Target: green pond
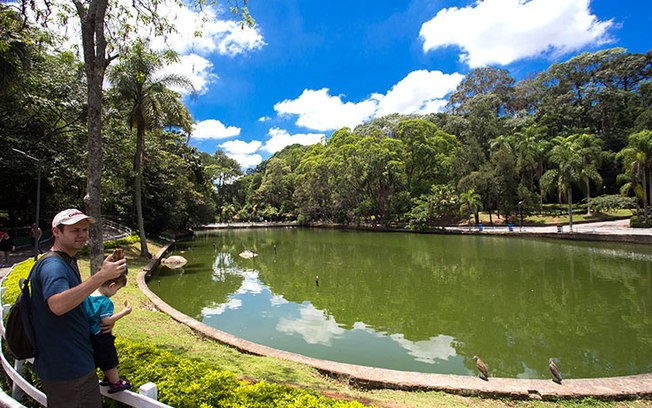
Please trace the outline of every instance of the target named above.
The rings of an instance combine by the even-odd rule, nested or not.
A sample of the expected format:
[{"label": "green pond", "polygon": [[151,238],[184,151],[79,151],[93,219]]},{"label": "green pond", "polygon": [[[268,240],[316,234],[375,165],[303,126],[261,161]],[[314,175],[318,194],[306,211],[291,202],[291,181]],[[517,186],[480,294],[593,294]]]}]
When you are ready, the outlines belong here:
[{"label": "green pond", "polygon": [[[316,358],[398,370],[475,375],[473,356],[478,354],[489,367],[491,377],[549,378],[548,359],[554,357],[564,378],[606,377],[652,372],[652,248],[645,245],[531,239],[508,237],[359,232],[295,228],[201,231],[192,240],[177,243],[170,255],[181,255],[189,260],[184,269],[159,268],[148,282],[151,289],[171,306],[213,327],[257,343]],[[258,254],[249,260],[238,255],[248,249]]]}]

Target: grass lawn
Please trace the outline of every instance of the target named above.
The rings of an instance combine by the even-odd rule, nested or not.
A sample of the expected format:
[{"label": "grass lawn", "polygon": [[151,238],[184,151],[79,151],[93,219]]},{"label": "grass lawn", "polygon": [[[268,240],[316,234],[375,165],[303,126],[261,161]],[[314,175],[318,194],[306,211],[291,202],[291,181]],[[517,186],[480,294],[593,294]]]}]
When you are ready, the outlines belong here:
[{"label": "grass lawn", "polygon": [[[130,280],[127,286],[118,292],[113,299],[117,310],[121,310],[121,306],[126,300],[133,306],[133,312],[118,322],[113,330],[116,336],[154,345],[164,350],[170,351],[179,356],[212,364],[218,369],[231,371],[240,378],[254,381],[263,380],[269,382],[290,385],[312,390],[329,397],[347,400],[354,399],[366,405],[381,407],[496,407],[500,406],[543,407],[555,406],[594,407],[602,406],[617,407],[652,407],[652,402],[643,400],[609,403],[588,399],[558,402],[516,401],[500,399],[486,399],[453,395],[440,392],[382,390],[365,390],[353,388],[345,382],[321,374],[313,368],[273,358],[249,355],[196,334],[186,326],[175,321],[167,315],[157,311],[135,284],[135,276],[148,261],[139,257],[139,244],[134,244],[125,249],[130,271]],[[87,259],[80,259],[80,268],[83,275],[88,275],[89,263]],[[160,248],[152,244],[149,251],[156,253]]]}]

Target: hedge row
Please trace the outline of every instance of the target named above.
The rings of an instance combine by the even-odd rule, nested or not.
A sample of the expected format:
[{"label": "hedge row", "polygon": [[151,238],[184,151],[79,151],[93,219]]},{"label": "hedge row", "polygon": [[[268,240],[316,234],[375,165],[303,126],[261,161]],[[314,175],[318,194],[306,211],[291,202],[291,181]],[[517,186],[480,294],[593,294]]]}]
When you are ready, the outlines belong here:
[{"label": "hedge row", "polygon": [[119,372],[137,386],[153,381],[159,387],[159,401],[175,407],[223,407],[227,408],[244,407],[320,407],[334,407],[338,408],[351,407],[365,407],[358,402],[343,401],[324,397],[314,392],[294,387],[263,382],[252,383],[240,380],[231,372],[219,370],[206,363],[178,357],[170,352],[162,350],[148,344],[135,342],[123,339],[117,339],[116,344],[120,358]]}]

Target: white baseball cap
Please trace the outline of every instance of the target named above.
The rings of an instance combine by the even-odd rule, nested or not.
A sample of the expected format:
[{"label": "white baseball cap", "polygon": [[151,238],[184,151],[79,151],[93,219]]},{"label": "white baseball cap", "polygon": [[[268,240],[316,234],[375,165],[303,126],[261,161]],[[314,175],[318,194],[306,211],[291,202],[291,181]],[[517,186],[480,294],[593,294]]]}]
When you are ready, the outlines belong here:
[{"label": "white baseball cap", "polygon": [[81,211],[77,209],[68,209],[58,213],[53,219],[52,223],[52,227],[56,227],[60,225],[72,225],[87,219],[90,223],[94,223],[97,221],[92,217],[88,216]]}]

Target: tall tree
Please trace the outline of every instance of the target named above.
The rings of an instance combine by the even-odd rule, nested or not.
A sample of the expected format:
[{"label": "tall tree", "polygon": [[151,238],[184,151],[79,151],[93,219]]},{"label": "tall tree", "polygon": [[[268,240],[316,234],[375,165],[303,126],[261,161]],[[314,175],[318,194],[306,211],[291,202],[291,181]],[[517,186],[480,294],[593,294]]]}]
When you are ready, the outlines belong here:
[{"label": "tall tree", "polygon": [[469,103],[475,98],[485,95],[492,95],[496,97],[495,114],[499,114],[511,97],[513,89],[514,79],[507,70],[493,67],[483,67],[472,70],[462,81],[449,98],[448,108],[454,113],[464,114],[469,112]]},{"label": "tall tree", "polygon": [[649,204],[652,197],[652,189],[649,184],[652,170],[652,130],[645,130],[631,134],[628,138],[628,145],[618,153],[617,157],[622,161],[626,174],[633,175],[632,186],[641,185],[642,191],[642,199],[644,207],[644,215],[646,223],[648,222],[649,210]]},{"label": "tall tree", "polygon": [[433,184],[441,184],[447,182],[451,175],[453,158],[459,147],[459,142],[456,137],[440,130],[431,122],[420,119],[402,120],[398,126],[398,137],[403,143],[405,150],[405,169],[409,193],[414,197],[418,197],[429,192]]},{"label": "tall tree", "polygon": [[554,191],[558,193],[559,202],[562,202],[565,195],[568,205],[569,223],[571,230],[573,225],[572,198],[572,185],[579,183],[582,179],[582,170],[584,165],[583,158],[576,143],[575,144],[571,137],[566,138],[558,136],[553,140],[554,146],[550,152],[549,159],[556,167],[550,169],[541,177],[541,186],[542,192],[546,193]]},{"label": "tall tree", "polygon": [[232,188],[235,180],[242,175],[242,172],[239,163],[235,160],[229,157],[221,150],[217,150],[212,156],[206,153],[200,155],[208,175],[211,179],[213,185],[217,192],[217,203],[220,222],[224,222],[224,207],[227,205],[232,205],[232,197],[229,197],[228,191]]},{"label": "tall tree", "polygon": [[127,120],[131,128],[136,128],[136,148],[133,162],[134,174],[134,200],[141,245],[141,256],[150,256],[147,245],[142,204],[142,185],[143,163],[145,147],[145,135],[146,131],[164,127],[162,122],[174,119],[183,119],[181,123],[166,123],[166,125],[175,125],[183,128],[187,134],[191,134],[191,122],[186,119],[191,115],[179,115],[178,111],[186,108],[181,102],[179,93],[171,91],[168,87],[175,86],[190,90],[194,90],[190,80],[177,74],[157,75],[168,60],[165,53],[150,51],[146,43],[137,40],[122,58],[119,64],[109,71],[108,77],[118,97],[130,105],[129,116]]},{"label": "tall tree", "polygon": [[472,189],[469,190],[460,194],[460,213],[463,215],[473,214],[475,219],[475,223],[479,225],[479,212],[483,207],[481,198],[479,194]]},{"label": "tall tree", "polygon": [[587,205],[587,215],[591,215],[591,205],[590,182],[594,181],[599,187],[602,183],[602,178],[597,169],[599,169],[602,150],[602,141],[594,135],[588,134],[580,134],[578,135],[572,135],[570,138],[572,143],[577,146],[583,162],[583,167],[581,171],[581,177],[586,189]]},{"label": "tall tree", "polygon": [[[61,0],[54,2],[46,1],[20,1],[17,5],[23,18],[27,20],[31,10],[40,24],[47,24],[50,16],[56,16],[62,25],[66,25],[71,18],[79,19],[81,31],[81,41],[87,88],[87,137],[88,157],[86,211],[98,221],[89,227],[89,242],[92,273],[100,268],[104,252],[102,235],[103,227],[101,212],[101,178],[103,165],[102,146],[102,88],[106,70],[111,62],[117,57],[122,44],[127,43],[134,31],[131,19],[134,15],[137,21],[153,27],[156,33],[167,33],[173,30],[173,26],[156,10],[166,0],[152,0],[134,1],[125,6],[115,0]],[[240,0],[227,0],[232,4],[231,11],[241,17],[242,24],[254,25],[246,6],[247,0],[242,0],[245,7],[240,7]],[[202,6],[207,0],[196,0],[194,4]]]}]

